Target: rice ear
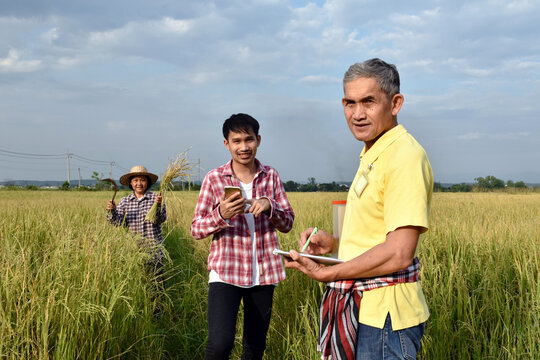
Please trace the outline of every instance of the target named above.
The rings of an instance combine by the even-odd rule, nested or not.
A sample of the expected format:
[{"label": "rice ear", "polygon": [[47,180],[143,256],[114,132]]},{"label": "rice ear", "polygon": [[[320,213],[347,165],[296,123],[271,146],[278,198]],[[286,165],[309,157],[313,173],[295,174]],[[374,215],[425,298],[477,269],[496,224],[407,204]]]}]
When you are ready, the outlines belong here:
[{"label": "rice ear", "polygon": [[[163,173],[160,185],[159,190],[163,197],[169,191],[173,189],[172,183],[175,179],[182,178],[186,178],[190,179],[190,172],[193,166],[187,162],[187,150],[178,155],[175,160],[171,161],[168,165],[167,170]],[[145,219],[155,223],[157,216],[158,204],[154,203],[145,218]]]}]

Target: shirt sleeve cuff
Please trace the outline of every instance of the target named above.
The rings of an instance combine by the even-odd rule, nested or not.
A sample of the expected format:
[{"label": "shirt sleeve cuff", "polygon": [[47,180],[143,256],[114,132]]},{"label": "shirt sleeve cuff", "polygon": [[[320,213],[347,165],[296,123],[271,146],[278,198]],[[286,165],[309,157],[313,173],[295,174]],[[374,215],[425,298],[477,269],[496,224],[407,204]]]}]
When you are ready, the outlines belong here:
[{"label": "shirt sleeve cuff", "polygon": [[219,204],[214,210],[213,213],[214,213],[213,216],[214,220],[218,227],[231,227],[233,226],[229,224],[229,220],[225,220],[221,215],[219,210],[220,206]]},{"label": "shirt sleeve cuff", "polygon": [[269,218],[273,218],[272,217],[274,210],[275,205],[272,199],[268,197],[264,196],[260,198],[262,198],[267,199],[269,202],[270,203]]}]

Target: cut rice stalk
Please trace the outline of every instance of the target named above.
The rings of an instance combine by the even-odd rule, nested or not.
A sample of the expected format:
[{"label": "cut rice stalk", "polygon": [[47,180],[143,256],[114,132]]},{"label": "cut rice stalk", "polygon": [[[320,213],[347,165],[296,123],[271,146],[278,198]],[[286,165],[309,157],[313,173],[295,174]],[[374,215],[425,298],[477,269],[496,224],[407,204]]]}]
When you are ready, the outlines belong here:
[{"label": "cut rice stalk", "polygon": [[[161,195],[164,196],[166,192],[173,190],[173,181],[181,178],[186,179],[184,178],[190,179],[190,172],[193,166],[187,162],[187,150],[177,156],[175,160],[170,162],[165,172],[162,177],[159,190]],[[154,202],[154,203],[145,218],[153,223],[155,223],[157,216],[157,212],[160,205]]]}]

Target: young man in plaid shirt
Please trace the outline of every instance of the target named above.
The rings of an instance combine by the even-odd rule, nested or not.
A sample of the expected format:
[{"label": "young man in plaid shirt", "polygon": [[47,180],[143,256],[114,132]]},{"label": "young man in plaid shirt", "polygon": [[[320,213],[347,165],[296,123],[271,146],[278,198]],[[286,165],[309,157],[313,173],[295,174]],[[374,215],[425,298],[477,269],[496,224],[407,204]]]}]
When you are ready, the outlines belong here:
[{"label": "young man in plaid shirt", "polygon": [[[205,359],[228,359],[233,348],[238,310],[241,300],[244,306],[243,359],[262,359],[271,315],[273,295],[276,284],[285,278],[285,272],[281,257],[272,254],[273,249],[279,248],[276,230],[285,233],[292,229],[294,218],[294,213],[289,203],[277,171],[271,167],[263,165],[255,158],[261,140],[258,121],[246,114],[234,114],[223,123],[224,143],[232,158],[228,163],[209,172],[203,181],[191,228],[191,235],[198,240],[213,235],[208,261],[209,281],[208,308],[208,337]],[[225,199],[224,186],[238,186],[243,190]]]}]

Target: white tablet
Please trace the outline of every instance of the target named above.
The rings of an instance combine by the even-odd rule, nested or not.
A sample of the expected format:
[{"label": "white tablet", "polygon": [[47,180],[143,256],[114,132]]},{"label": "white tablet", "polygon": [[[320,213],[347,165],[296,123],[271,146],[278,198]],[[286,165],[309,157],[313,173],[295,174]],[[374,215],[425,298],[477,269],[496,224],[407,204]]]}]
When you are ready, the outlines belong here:
[{"label": "white tablet", "polygon": [[[335,264],[343,263],[345,261],[341,259],[340,259],[323,256],[314,255],[303,253],[299,253],[300,256],[306,257],[314,261],[319,263],[332,265]],[[277,249],[274,249],[273,252],[274,255],[279,255],[284,256],[290,259],[291,259],[290,253],[288,252]]]}]

